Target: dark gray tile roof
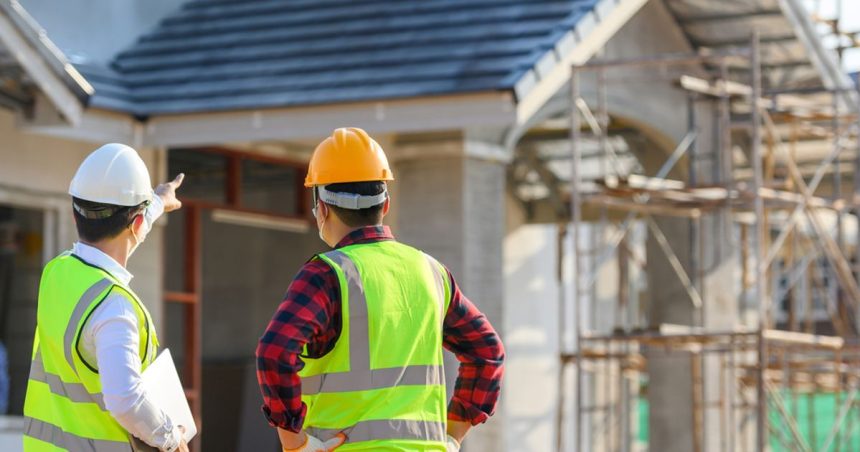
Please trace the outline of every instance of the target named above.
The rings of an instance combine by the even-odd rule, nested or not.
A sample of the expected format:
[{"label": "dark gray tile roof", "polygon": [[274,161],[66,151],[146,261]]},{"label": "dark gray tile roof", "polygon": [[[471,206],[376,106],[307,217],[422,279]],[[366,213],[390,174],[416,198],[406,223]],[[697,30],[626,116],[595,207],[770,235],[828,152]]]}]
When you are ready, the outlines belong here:
[{"label": "dark gray tile roof", "polygon": [[349,102],[510,89],[568,31],[597,4],[595,0],[192,0],[126,51],[116,56],[110,68],[78,67],[97,90],[90,104],[96,107],[129,112],[140,115],[250,109]]}]

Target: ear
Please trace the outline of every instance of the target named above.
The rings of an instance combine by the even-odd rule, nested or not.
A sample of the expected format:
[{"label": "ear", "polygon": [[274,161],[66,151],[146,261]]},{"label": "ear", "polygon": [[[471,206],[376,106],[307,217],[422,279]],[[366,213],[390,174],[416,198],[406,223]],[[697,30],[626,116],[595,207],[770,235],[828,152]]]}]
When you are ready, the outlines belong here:
[{"label": "ear", "polygon": [[144,222],[144,215],[145,214],[141,213],[137,215],[136,215],[133,220],[131,225],[134,229],[135,233],[137,234],[143,226]]},{"label": "ear", "polygon": [[385,199],[382,210],[382,214],[383,218],[387,215],[390,209],[390,195]]}]

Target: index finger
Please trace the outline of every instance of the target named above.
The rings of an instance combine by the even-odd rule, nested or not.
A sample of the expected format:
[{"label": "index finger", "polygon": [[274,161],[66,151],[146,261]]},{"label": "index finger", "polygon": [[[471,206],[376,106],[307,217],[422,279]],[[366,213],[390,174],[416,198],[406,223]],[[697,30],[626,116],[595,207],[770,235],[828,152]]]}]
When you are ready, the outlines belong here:
[{"label": "index finger", "polygon": [[175,188],[179,188],[181,185],[184,179],[185,175],[184,173],[179,173],[174,180],[169,183],[171,185]]}]

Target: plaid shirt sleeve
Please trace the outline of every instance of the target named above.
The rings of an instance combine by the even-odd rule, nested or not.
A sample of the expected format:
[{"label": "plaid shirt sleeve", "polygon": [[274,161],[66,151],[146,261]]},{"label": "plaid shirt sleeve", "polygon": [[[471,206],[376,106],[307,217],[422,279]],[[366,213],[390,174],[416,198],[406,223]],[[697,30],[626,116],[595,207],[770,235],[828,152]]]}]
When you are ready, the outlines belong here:
[{"label": "plaid shirt sleeve", "polygon": [[494,413],[498,400],[504,369],[503,363],[505,354],[503,345],[498,335],[484,314],[467,298],[463,295],[450,272],[448,271],[452,297],[444,323],[444,347],[455,354],[460,363],[453,396],[448,406],[448,420],[470,422],[473,426],[484,422]]},{"label": "plaid shirt sleeve", "polygon": [[272,426],[298,433],[302,428],[307,408],[301,400],[301,382],[298,373],[304,366],[301,356],[306,345],[309,356],[322,356],[332,348],[341,328],[340,303],[331,302],[339,299],[339,284],[334,270],[322,260],[314,259],[303,266],[289,287],[287,293],[260,340],[256,351],[257,375],[264,402],[262,409]]}]

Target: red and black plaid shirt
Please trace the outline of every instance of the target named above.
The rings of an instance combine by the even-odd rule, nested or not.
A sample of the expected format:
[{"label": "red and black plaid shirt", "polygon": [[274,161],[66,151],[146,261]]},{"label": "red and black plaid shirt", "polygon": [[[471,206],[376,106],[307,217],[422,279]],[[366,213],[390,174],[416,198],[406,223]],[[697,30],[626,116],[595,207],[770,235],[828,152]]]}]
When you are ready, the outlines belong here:
[{"label": "red and black plaid shirt", "polygon": [[[332,350],[340,334],[342,323],[340,289],[335,271],[321,259],[313,259],[303,266],[289,287],[285,297],[260,340],[256,351],[257,375],[264,401],[263,410],[271,425],[298,433],[302,428],[307,408],[301,400],[301,383],[298,372],[305,366],[300,356],[306,343],[309,356],[317,358]],[[444,323],[444,347],[456,355],[460,363],[454,394],[448,408],[449,420],[469,422],[473,425],[486,421],[495,411],[503,372],[504,349],[499,337],[484,315],[463,295],[449,271],[452,298]],[[387,226],[374,226],[356,230],[344,238],[336,247],[395,239]]]}]

